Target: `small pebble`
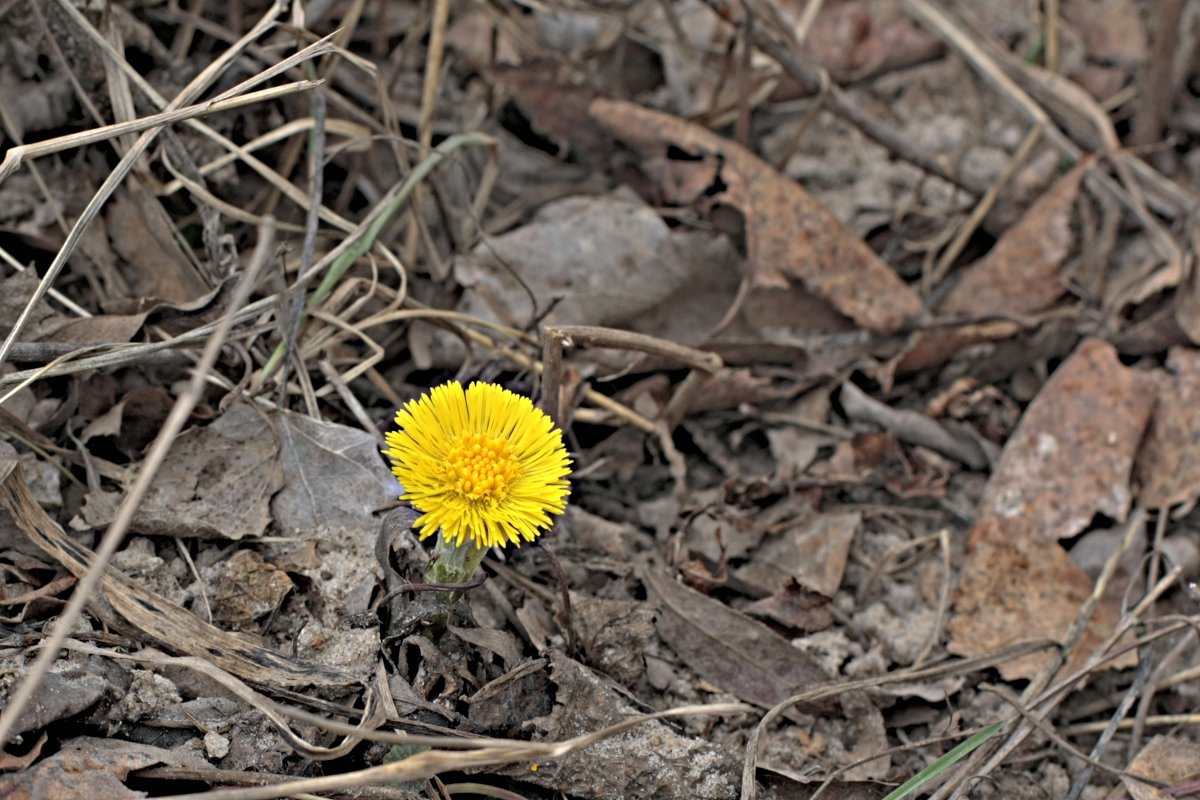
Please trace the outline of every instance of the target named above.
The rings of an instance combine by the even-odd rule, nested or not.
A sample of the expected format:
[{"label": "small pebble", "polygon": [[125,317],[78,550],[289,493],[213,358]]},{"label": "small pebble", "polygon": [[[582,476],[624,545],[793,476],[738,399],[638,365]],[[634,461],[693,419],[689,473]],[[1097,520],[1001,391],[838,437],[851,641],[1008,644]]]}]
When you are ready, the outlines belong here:
[{"label": "small pebble", "polygon": [[230,752],[230,740],[225,736],[212,732],[207,732],[204,737],[204,745],[206,754],[209,759],[217,760],[225,757]]}]

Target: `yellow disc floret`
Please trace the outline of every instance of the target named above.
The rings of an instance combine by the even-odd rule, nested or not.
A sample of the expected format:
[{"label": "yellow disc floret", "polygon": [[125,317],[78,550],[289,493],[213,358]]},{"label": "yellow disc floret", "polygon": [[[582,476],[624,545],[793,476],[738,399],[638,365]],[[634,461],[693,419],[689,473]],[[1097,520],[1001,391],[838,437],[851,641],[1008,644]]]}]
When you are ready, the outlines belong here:
[{"label": "yellow disc floret", "polygon": [[451,382],[433,389],[429,394],[406,404],[395,416],[399,430],[387,433],[385,454],[393,461],[393,471],[406,491],[401,495],[423,514],[415,523],[422,538],[440,530],[445,541],[460,545],[468,538],[478,548],[530,541],[551,525],[551,514],[560,514],[565,510],[570,465],[559,429],[529,399],[492,384],[475,382],[464,391],[460,383]]}]

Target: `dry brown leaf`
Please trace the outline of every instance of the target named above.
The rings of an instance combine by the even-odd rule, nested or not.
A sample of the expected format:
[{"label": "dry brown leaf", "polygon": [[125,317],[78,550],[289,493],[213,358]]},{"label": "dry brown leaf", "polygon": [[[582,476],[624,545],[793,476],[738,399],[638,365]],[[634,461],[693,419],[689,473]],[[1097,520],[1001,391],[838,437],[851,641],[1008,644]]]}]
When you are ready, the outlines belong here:
[{"label": "dry brown leaf", "polygon": [[779,589],[788,578],[797,578],[804,587],[831,598],[840,588],[851,543],[861,524],[861,514],[857,512],[824,513],[814,517],[793,528],[789,527],[766,539],[753,554],[750,562],[734,571],[735,577],[755,585],[765,592],[772,592]]},{"label": "dry brown leaf", "polygon": [[[1131,501],[1129,482],[1134,457],[1153,404],[1152,376],[1122,367],[1111,345],[1089,338],[1048,380],[1007,443],[981,500],[975,524],[968,538],[966,559],[956,595],[949,650],[959,655],[977,655],[1015,642],[1063,636],[1092,591],[1092,581],[1055,542],[1083,531],[1098,511],[1120,521],[1126,517]],[[1116,582],[1095,612],[1091,625],[1067,662],[1076,668],[1112,630],[1117,620],[1121,588]],[[999,668],[1006,679],[1029,678],[1048,657],[1036,653],[1007,663]],[[1131,664],[1135,653],[1109,664],[1118,668]]]},{"label": "dry brown leaf", "polygon": [[[501,773],[567,796],[597,800],[608,798],[655,798],[659,800],[722,800],[736,795],[737,755],[731,750],[677,732],[673,726],[655,720],[590,746],[585,757],[569,757],[533,772],[524,764],[504,769]],[[623,721],[636,712],[626,693],[609,680],[558,652],[549,654],[549,679],[556,689],[540,693],[555,698],[551,712],[529,720],[522,729],[534,728],[534,740],[559,740]],[[541,697],[529,699],[540,704]]]},{"label": "dry brown leaf", "polygon": [[[802,54],[828,69],[833,80],[839,84],[850,83],[927,61],[944,50],[940,39],[917,26],[902,10],[897,0],[849,0],[845,2],[826,5],[817,16],[801,47]],[[781,3],[781,12],[792,22],[799,17],[808,4],[801,2]],[[788,94],[789,83],[785,80],[774,97]]]},{"label": "dry brown leaf", "polygon": [[741,699],[765,707],[770,707],[799,691],[828,682],[830,678],[818,664],[768,627],[733,609],[683,585],[653,566],[647,566],[641,574],[648,591],[648,600],[659,608],[658,631],[671,649],[701,676]]},{"label": "dry brown leaf", "polygon": [[100,343],[128,343],[142,327],[147,315],[143,313],[121,315],[115,314],[101,315],[85,318],[68,320],[56,327],[41,340],[49,342],[89,344]]},{"label": "dry brown leaf", "polygon": [[189,302],[210,290],[177,243],[173,224],[159,202],[137,181],[130,177],[117,191],[107,207],[106,218],[109,236],[114,249],[126,263],[131,289],[142,298],[156,298],[175,303]]},{"label": "dry brown leaf", "polygon": [[1200,453],[1195,445],[1200,441],[1200,352],[1193,349],[1173,348],[1167,358],[1171,373],[1158,381],[1158,401],[1137,459],[1136,469],[1139,487],[1138,499],[1148,508],[1161,508],[1193,500],[1200,495]]},{"label": "dry brown leaf", "polygon": [[629,687],[636,687],[645,670],[643,651],[645,644],[654,635],[654,611],[644,601],[604,599],[571,592],[571,623],[577,631],[580,644],[590,665]]},{"label": "dry brown leaf", "polygon": [[[40,280],[35,270],[28,269],[0,279],[0,336],[8,336],[14,322],[20,317],[39,284]],[[21,335],[21,341],[38,341],[44,331],[52,329],[61,324],[60,318],[48,303],[42,302],[36,306]]]},{"label": "dry brown leaf", "polygon": [[[1000,519],[993,518],[975,525],[967,542],[966,562],[954,597],[954,612],[948,626],[951,637],[947,649],[956,655],[978,656],[1020,642],[1042,639],[1061,640],[1092,593],[1093,581],[1057,543],[1033,536],[1012,535]],[[1079,667],[1119,621],[1120,591],[1110,591],[1096,609],[1090,625],[1067,660],[1068,671]],[[1037,673],[1049,656],[1036,652],[1001,664],[998,668],[1005,680],[1028,679]],[[1136,653],[1129,653],[1107,666],[1123,669],[1136,663]]]},{"label": "dry brown leaf", "polygon": [[244,549],[237,551],[227,560],[220,564],[220,578],[212,602],[213,619],[226,627],[249,633],[258,632],[258,620],[277,611],[284,599],[295,587],[289,575],[275,565],[265,561],[259,553],[253,550]]},{"label": "dry brown leaf", "polygon": [[1015,432],[1006,444],[982,498],[977,519],[998,518],[1014,536],[1042,537],[1051,540],[1071,537],[1083,530],[1098,512],[1123,521],[1132,500],[1130,481],[1133,462],[1154,403],[1154,379],[1150,374],[1126,368],[1119,362],[1115,349],[1098,339],[1088,339],[1055,371],[1028,408]]},{"label": "dry brown leaf", "polygon": [[[197,656],[238,677],[265,685],[300,686],[304,685],[345,687],[357,684],[355,677],[301,659],[291,659],[208,624],[177,604],[147,589],[112,569],[107,569],[102,578],[103,596],[96,598],[92,608],[102,617],[111,616],[112,610],[150,637],[183,653]],[[32,542],[78,577],[88,570],[95,556],[91,551],[69,538],[32,498],[19,465],[15,460],[0,459],[0,507]]]},{"label": "dry brown leaf", "polygon": [[189,429],[178,437],[166,462],[153,483],[135,518],[134,529],[144,533],[189,537],[238,539],[261,536],[271,521],[269,505],[272,497],[284,485],[279,460],[279,445],[263,414],[250,405],[238,404],[231,407],[217,420],[206,427]]},{"label": "dry brown leaf", "polygon": [[662,191],[674,202],[696,205],[707,211],[723,203],[737,209],[744,219],[751,278],[754,286],[786,287],[792,280],[865,328],[891,334],[923,314],[921,299],[871,250],[805,190],[742,147],[707,130],[679,118],[622,101],[596,99],[589,106],[590,115],[613,135],[641,152],[649,169],[658,169]]},{"label": "dry brown leaf", "polygon": [[1092,163],[1092,159],[1083,159],[1033,204],[1017,224],[1005,233],[986,255],[965,269],[961,279],[947,297],[939,310],[942,314],[960,318],[975,318],[993,316],[1021,316],[1046,308],[1063,293],[1059,270],[1073,240],[1070,225],[1072,209],[1085,171]]},{"label": "dry brown leaf", "polygon": [[1137,776],[1171,785],[1179,784],[1200,778],[1200,745],[1193,741],[1177,736],[1161,735],[1155,737],[1145,745],[1128,767],[1128,774],[1121,777],[1125,787],[1134,800],[1168,800],[1178,795],[1149,785],[1132,777]]}]

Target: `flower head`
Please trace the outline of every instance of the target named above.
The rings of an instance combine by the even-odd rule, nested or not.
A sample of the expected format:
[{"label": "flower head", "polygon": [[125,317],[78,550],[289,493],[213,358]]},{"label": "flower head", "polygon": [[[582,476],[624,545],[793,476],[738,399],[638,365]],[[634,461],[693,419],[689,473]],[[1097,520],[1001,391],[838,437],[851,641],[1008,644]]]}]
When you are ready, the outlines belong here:
[{"label": "flower head", "polygon": [[402,496],[423,514],[415,523],[422,539],[440,530],[443,540],[458,546],[467,538],[477,549],[532,540],[551,524],[550,514],[560,514],[565,510],[570,464],[560,433],[548,416],[534,406],[529,399],[490,383],[473,382],[466,390],[456,380],[434,388],[430,393],[406,404],[395,416],[400,430],[387,432],[385,454],[393,461],[393,471],[405,490]]}]

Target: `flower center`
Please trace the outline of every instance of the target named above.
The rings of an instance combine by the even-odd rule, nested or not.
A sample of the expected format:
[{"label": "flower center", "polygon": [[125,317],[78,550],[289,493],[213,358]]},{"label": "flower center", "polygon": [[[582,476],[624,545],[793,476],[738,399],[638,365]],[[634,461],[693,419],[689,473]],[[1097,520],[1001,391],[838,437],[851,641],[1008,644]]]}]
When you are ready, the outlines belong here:
[{"label": "flower center", "polygon": [[519,463],[511,456],[509,442],[504,439],[493,439],[484,434],[464,430],[456,438],[447,460],[447,478],[452,489],[465,499],[490,505],[503,501],[508,493],[510,485],[519,472]]}]

